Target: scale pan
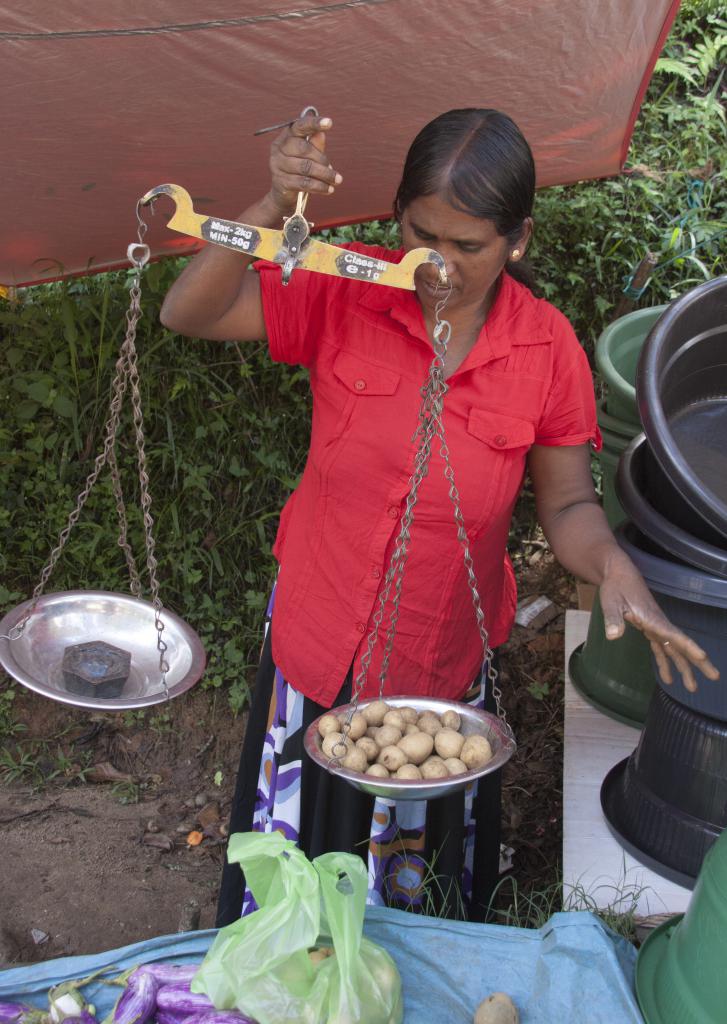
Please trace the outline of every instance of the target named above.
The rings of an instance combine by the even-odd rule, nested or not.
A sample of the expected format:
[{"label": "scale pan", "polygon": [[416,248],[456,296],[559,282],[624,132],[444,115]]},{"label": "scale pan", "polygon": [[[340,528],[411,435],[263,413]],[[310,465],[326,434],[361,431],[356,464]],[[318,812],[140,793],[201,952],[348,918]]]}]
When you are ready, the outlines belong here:
[{"label": "scale pan", "polygon": [[[450,795],[464,789],[474,781],[500,768],[510,759],[516,748],[516,743],[497,716],[474,708],[467,704],[441,699],[416,696],[386,697],[385,701],[392,709],[408,706],[420,712],[432,711],[439,715],[454,709],[461,717],[460,731],[465,737],[475,734],[485,736],[490,742],[493,752],[491,760],[481,768],[459,775],[442,778],[416,780],[382,779],[332,765],[321,749],[322,738],[318,730],[319,718],[310,724],[304,736],[304,749],[313,761],[329,773],[340,777],[355,787],[374,796],[395,800],[427,800]],[[351,710],[352,704],[331,708],[326,714],[345,715]],[[361,711],[374,701],[360,701],[357,710]]]},{"label": "scale pan", "polygon": [[[154,608],[152,604],[129,595],[100,591],[67,591],[45,595],[40,598],[21,635],[14,640],[0,639],[0,666],[17,681],[39,694],[67,704],[108,711],[137,709],[162,702],[166,699],[161,679]],[[68,689],[63,672],[63,660],[66,647],[99,640],[131,654],[130,670],[119,696],[108,698],[81,695]],[[167,645],[166,658],[170,667],[166,677],[170,699],[187,691],[202,675],[207,660],[199,636],[184,621],[164,607],[160,617],[164,626],[163,639]],[[11,610],[0,622],[0,637],[7,636],[32,604],[30,599]]]}]

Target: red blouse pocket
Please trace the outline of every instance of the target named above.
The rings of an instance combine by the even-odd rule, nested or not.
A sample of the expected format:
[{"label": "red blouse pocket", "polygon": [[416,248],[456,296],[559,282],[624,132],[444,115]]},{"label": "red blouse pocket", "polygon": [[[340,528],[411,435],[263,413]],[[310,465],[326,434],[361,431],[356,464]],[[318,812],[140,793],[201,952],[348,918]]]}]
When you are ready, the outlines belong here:
[{"label": "red blouse pocket", "polygon": [[468,433],[482,441],[495,450],[505,451],[522,448],[529,448],[533,444],[535,437],[535,431],[533,423],[528,420],[513,417],[497,412],[481,409],[471,408],[468,419]]},{"label": "red blouse pocket", "polygon": [[401,376],[394,371],[363,360],[358,356],[342,350],[336,357],[333,367],[333,372],[336,378],[352,393],[361,397],[370,396],[386,396],[393,395],[397,390]]}]

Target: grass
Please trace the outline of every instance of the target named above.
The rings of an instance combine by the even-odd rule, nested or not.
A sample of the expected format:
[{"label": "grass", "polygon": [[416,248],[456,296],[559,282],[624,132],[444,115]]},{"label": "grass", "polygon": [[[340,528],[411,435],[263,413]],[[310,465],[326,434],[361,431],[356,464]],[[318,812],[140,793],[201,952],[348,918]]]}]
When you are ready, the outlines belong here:
[{"label": "grass", "polygon": [[562,879],[542,888],[521,889],[515,876],[507,875],[500,880],[491,900],[489,912],[498,923],[517,927],[538,929],[545,925],[552,915],[559,912],[589,911],[603,921],[612,931],[632,942],[637,942],[636,924],[639,899],[648,889],[628,882],[624,875],[622,879],[609,882],[604,881],[595,887],[586,888],[580,883],[564,884]]},{"label": "grass", "polygon": [[[455,880],[439,874],[436,869],[438,855],[435,850],[429,861],[418,856],[411,857],[405,846],[406,839],[402,838],[400,851],[397,856],[398,862],[397,869],[384,876],[385,903],[389,907],[433,917],[446,917],[458,920],[467,920],[467,915],[460,887]],[[401,888],[395,897],[391,888],[398,883],[398,875],[407,872],[414,878],[421,876],[420,884],[406,895]]]}]

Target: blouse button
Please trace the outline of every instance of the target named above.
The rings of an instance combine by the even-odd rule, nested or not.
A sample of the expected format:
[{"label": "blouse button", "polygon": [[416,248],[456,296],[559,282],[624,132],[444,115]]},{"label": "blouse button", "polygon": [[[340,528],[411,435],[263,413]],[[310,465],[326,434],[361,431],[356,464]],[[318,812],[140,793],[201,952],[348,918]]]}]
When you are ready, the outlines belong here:
[{"label": "blouse button", "polygon": [[505,435],[499,434],[494,437],[494,442],[496,446],[500,447],[504,447],[507,442],[507,439]]},{"label": "blouse button", "polygon": [[363,634],[365,631],[365,625],[363,622],[360,622],[356,623],[356,628],[359,633]]},{"label": "blouse button", "polygon": [[393,519],[399,519],[399,511],[398,507],[394,506],[390,506],[388,509],[388,515]]},{"label": "blouse button", "polygon": [[366,381],[362,379],[358,379],[354,382],[354,386],[357,391],[361,391],[365,390],[366,386]]},{"label": "blouse button", "polygon": [[381,577],[381,573],[380,569],[376,568],[372,568],[370,574],[372,577],[377,579]]}]

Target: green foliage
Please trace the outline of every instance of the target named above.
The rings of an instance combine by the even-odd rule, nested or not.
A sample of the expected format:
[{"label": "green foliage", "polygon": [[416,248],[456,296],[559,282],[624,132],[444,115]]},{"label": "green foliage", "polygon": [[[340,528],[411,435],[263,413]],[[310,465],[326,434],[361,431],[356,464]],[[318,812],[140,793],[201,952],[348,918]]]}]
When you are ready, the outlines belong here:
[{"label": "green foliage", "polygon": [[[270,362],[263,346],[210,343],[176,337],[159,326],[159,305],[182,263],[168,260],[147,267],[142,284],[143,315],[137,337],[162,600],[197,628],[209,656],[203,686],[223,692],[234,712],[244,707],[260,643],[263,612],[276,567],[271,552],[280,510],[302,471],[309,438],[309,386],[304,371]],[[658,304],[725,268],[727,197],[718,187],[725,142],[725,118],[720,101],[726,25],[714,2],[686,3],[656,71],[635,132],[628,173],[609,180],[549,189],[538,194],[533,262],[546,297],[565,312],[588,348],[609,319],[626,280],[649,248],[662,262],[642,302]],[[25,290],[17,302],[0,302],[0,612],[29,595],[100,450],[115,362],[125,329],[129,276],[121,271]],[[107,473],[93,491],[48,589],[127,589],[124,560],[116,544],[116,509]],[[130,540],[143,565],[143,544],[133,437],[128,412],[119,433],[119,458],[130,517]],[[334,241],[358,239],[390,246],[398,245],[397,226],[389,220],[323,232]],[[12,721],[10,689],[0,690],[0,726]],[[30,766],[7,765],[5,773],[30,772]]]},{"label": "green foliage", "polygon": [[566,314],[589,351],[611,316],[624,285],[648,250],[657,255],[659,265],[641,302],[644,306],[666,302],[711,276],[724,272],[727,249],[727,196],[720,162],[725,154],[725,118],[720,96],[727,45],[727,22],[719,17],[716,4],[702,2],[685,5],[657,66],[636,125],[625,174],[608,180],[547,189],[538,194],[535,211],[535,239],[531,255],[544,295]]},{"label": "green foliage", "polygon": [[26,730],[27,726],[23,723],[17,721],[14,712],[14,705],[16,694],[15,686],[9,685],[4,689],[0,691],[0,741],[11,738]]}]

